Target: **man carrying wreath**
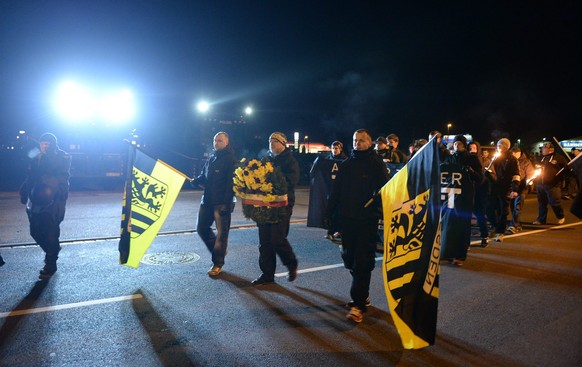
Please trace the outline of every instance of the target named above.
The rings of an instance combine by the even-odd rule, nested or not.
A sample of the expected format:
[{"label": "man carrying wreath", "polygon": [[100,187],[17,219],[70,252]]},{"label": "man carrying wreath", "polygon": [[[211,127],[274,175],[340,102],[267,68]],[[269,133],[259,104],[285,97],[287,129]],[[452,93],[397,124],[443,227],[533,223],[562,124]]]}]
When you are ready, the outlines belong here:
[{"label": "man carrying wreath", "polygon": [[295,201],[295,186],[298,182],[300,173],[298,161],[293,157],[291,150],[287,148],[287,139],[284,133],[278,132],[273,132],[269,138],[269,148],[272,159],[273,165],[279,168],[284,175],[287,186],[288,204],[281,209],[278,222],[274,223],[257,223],[259,231],[259,264],[262,274],[256,279],[251,282],[254,286],[259,286],[274,283],[274,276],[276,268],[276,255],[278,255],[284,265],[288,268],[289,272],[287,277],[288,281],[294,281],[297,276],[297,271],[298,263],[294,252],[287,238],[289,231],[290,221]]}]

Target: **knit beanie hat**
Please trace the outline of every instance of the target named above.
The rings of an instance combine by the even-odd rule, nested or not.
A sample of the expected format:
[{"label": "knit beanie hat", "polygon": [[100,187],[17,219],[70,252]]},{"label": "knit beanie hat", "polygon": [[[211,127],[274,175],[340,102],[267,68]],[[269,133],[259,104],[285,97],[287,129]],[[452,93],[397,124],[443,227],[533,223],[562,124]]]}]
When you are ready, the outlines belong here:
[{"label": "knit beanie hat", "polygon": [[457,141],[459,141],[463,144],[466,149],[467,147],[467,140],[465,136],[460,134],[454,137],[453,144]]},{"label": "knit beanie hat", "polygon": [[270,135],[269,139],[273,139],[278,141],[286,147],[287,145],[287,139],[284,133],[280,132],[274,132]]},{"label": "knit beanie hat", "polygon": [[501,138],[497,143],[498,147],[500,145],[505,146],[507,150],[509,150],[511,145],[510,140],[506,138]]},{"label": "knit beanie hat", "polygon": [[41,136],[39,140],[40,142],[45,141],[50,143],[55,146],[57,145],[57,139],[55,135],[47,132],[42,135]]}]

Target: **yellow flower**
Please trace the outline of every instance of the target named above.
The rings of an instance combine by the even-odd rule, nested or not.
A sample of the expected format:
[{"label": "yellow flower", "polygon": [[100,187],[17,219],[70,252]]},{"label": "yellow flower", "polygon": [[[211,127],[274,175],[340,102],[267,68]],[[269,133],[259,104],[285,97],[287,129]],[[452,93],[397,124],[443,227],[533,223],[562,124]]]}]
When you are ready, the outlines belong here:
[{"label": "yellow flower", "polygon": [[268,194],[264,196],[263,201],[266,202],[273,202],[276,198],[276,196],[271,194]]}]

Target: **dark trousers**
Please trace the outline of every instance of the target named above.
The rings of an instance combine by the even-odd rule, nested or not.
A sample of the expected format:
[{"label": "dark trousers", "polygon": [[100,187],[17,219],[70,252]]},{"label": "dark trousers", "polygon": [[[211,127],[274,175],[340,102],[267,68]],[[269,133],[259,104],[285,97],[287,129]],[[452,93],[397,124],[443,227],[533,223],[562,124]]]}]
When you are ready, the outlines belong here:
[{"label": "dark trousers", "polygon": [[262,272],[262,277],[266,280],[273,281],[276,268],[276,255],[278,255],[284,265],[292,270],[297,268],[297,261],[296,256],[287,238],[289,232],[290,220],[292,213],[292,208],[288,206],[285,214],[279,223],[267,224],[258,224],[259,234],[259,265]]},{"label": "dark trousers", "polygon": [[476,217],[480,232],[480,236],[483,238],[489,235],[486,215],[489,193],[479,188],[476,189],[473,211]]},{"label": "dark trousers", "polygon": [[350,294],[355,306],[366,312],[365,300],[369,295],[369,290],[371,273],[375,266],[375,258],[376,242],[378,234],[378,223],[377,219],[367,219],[361,220],[349,218],[343,218],[342,247],[341,255],[345,266],[350,272],[352,276],[352,282],[350,290]]},{"label": "dark trousers", "polygon": [[60,234],[60,224],[64,218],[66,201],[56,201],[48,207],[41,210],[34,208],[27,210],[30,226],[30,233],[33,238],[45,253],[45,263],[48,267],[56,269],[56,262],[61,249],[59,240]]},{"label": "dark trousers", "polygon": [[496,233],[500,233],[503,234],[507,228],[508,219],[509,211],[509,204],[510,200],[507,194],[508,193],[504,191],[497,194],[497,210],[498,210],[496,219],[495,223]]},{"label": "dark trousers", "polygon": [[[231,213],[230,206],[225,204],[217,205],[211,205],[201,204],[198,214],[197,225],[196,229],[198,234],[212,255],[212,261],[214,266],[221,267],[224,265],[224,261],[227,250],[229,232],[231,221]],[[216,233],[212,230],[211,226],[214,222],[216,226]]]},{"label": "dark trousers", "polygon": [[563,208],[561,204],[561,189],[559,185],[554,186],[550,186],[539,184],[537,186],[538,212],[537,220],[541,223],[546,223],[547,220],[548,208],[547,209],[548,204],[551,206],[557,218],[560,219],[564,218],[564,212]]}]

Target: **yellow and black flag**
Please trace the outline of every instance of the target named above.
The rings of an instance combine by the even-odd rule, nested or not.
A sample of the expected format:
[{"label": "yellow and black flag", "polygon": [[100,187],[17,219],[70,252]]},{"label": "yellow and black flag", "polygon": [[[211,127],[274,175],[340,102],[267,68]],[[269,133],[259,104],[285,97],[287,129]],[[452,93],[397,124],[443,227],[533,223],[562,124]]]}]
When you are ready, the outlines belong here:
[{"label": "yellow and black flag", "polygon": [[176,170],[162,161],[154,159],[132,146],[130,156],[133,156],[133,165],[129,159],[131,171],[127,176],[124,194],[121,224],[121,233],[119,245],[120,259],[120,264],[135,268],[138,268],[140,262],[168,216],[187,176]]},{"label": "yellow and black flag", "polygon": [[381,190],[384,220],[384,247],[383,268],[384,282],[389,308],[405,349],[419,349],[435,343],[439,287],[440,229],[440,209],[439,154],[436,139],[432,139],[429,143],[423,146],[412,158]]}]

